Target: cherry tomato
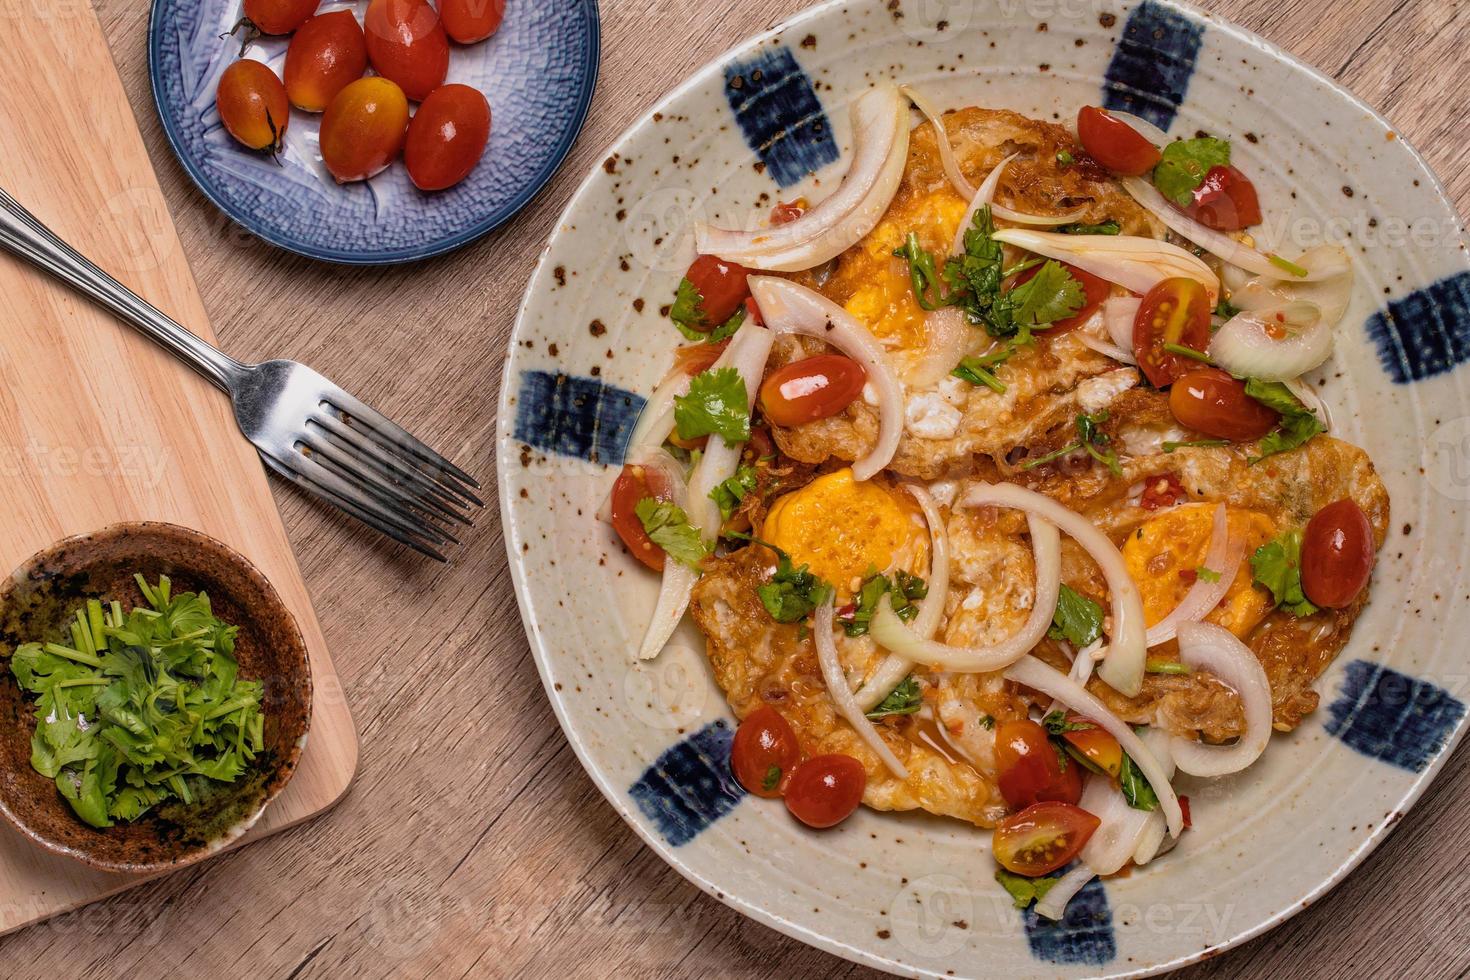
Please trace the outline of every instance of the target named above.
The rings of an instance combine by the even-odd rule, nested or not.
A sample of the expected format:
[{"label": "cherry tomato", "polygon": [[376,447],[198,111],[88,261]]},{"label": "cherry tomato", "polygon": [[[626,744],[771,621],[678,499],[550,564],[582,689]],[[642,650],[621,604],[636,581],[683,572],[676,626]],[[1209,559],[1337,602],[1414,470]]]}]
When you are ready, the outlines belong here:
[{"label": "cherry tomato", "polygon": [[1151,170],[1161,159],[1161,151],[1130,125],[1101,108],[1086,106],[1078,110],[1077,125],[1080,141],[1088,154],[1109,170],[1124,176],[1139,176]]},{"label": "cherry tomato", "polygon": [[707,332],[725,323],[743,305],[750,294],[746,279],[752,270],[710,255],[699,255],[684,276],[700,294],[702,321],[693,327]]},{"label": "cherry tomato", "polygon": [[451,187],[466,178],[482,158],[489,139],[491,124],[491,110],[483,94],[470,86],[449,84],[435,89],[422,103],[409,125],[404,150],[404,160],[413,183],[421,190],[436,191]]},{"label": "cherry tomato", "polygon": [[290,108],[285,87],[273,71],[262,62],[245,59],[231,64],[222,74],[217,91],[217,108],[225,128],[241,144],[253,150],[268,150],[273,153],[280,151],[289,121]]},{"label": "cherry tomato", "polygon": [[800,761],[800,746],[794,730],[779,712],[768,706],[762,706],[746,718],[738,728],[732,744],[731,767],[736,779],[750,793],[767,799],[782,796],[784,785]]},{"label": "cherry tomato", "polygon": [[1019,810],[1042,801],[1076,802],[1080,799],[1082,788],[1080,765],[1065,758],[1040,724],[1026,719],[1000,722],[995,731],[995,760],[998,773],[998,788],[1009,806]]},{"label": "cherry tomato", "polygon": [[368,62],[365,36],[354,15],[348,10],[338,10],[312,17],[296,31],[288,46],[284,68],[285,87],[293,105],[307,112],[323,112],[342,89],[365,74]]},{"label": "cherry tomato", "polygon": [[[1074,316],[1057,321],[1043,328],[1038,328],[1037,333],[1050,337],[1067,333],[1086,322],[1111,293],[1111,285],[1108,281],[1069,264],[1060,263],[1079,282],[1084,292],[1084,304]],[[1036,266],[1017,275],[1010,288],[1018,287],[1033,278],[1043,266]]]},{"label": "cherry tomato", "polygon": [[764,321],[760,309],[753,296],[749,296],[745,299],[744,304],[747,314],[748,322],[757,326],[764,326]]},{"label": "cherry tomato", "polygon": [[867,776],[863,765],[855,758],[839,754],[815,756],[800,764],[791,775],[785,790],[785,802],[792,815],[809,827],[824,829],[840,823],[854,812],[860,804],[866,787]]},{"label": "cherry tomato", "polygon": [[259,32],[269,35],[283,35],[293,32],[314,15],[321,0],[244,0],[243,7],[244,16]]},{"label": "cherry tomato", "polygon": [[1236,231],[1261,222],[1262,215],[1257,192],[1252,183],[1242,172],[1232,166],[1217,166],[1209,169],[1201,186],[1194,191],[1194,200],[1184,212],[1206,226],[1221,231]]},{"label": "cherry tomato", "polygon": [[336,96],[323,115],[320,128],[320,148],[325,165],[340,183],[368,179],[388,166],[402,149],[409,119],[408,106],[403,92],[395,83],[383,77],[366,77],[349,84]]},{"label": "cherry tomato", "polygon": [[1154,387],[1163,388],[1198,366],[1198,361],[1166,350],[1164,344],[1183,346],[1203,353],[1209,344],[1211,307],[1207,290],[1196,280],[1185,277],[1175,277],[1160,282],[1145,295],[1135,319],[1134,334],[1134,351],[1140,367]]},{"label": "cherry tomato", "polygon": [[790,427],[830,417],[840,413],[860,395],[866,382],[866,371],[860,363],[841,355],[821,354],[783,366],[770,374],[761,386],[758,399],[767,419],[777,426]]},{"label": "cherry tomato", "polygon": [[1145,510],[1152,511],[1173,506],[1186,496],[1186,491],[1178,477],[1171,472],[1159,476],[1148,478],[1140,500],[1140,506]]},{"label": "cherry tomato", "polygon": [[1301,575],[1303,590],[1310,602],[1325,608],[1340,609],[1349,606],[1367,584],[1376,559],[1372,529],[1367,517],[1360,507],[1349,498],[1326,505],[1309,521],[1305,531],[1301,553]]},{"label": "cherry tomato", "polygon": [[1185,829],[1192,829],[1192,819],[1189,800],[1188,796],[1182,795],[1178,797],[1182,816],[1182,824]]},{"label": "cherry tomato", "polygon": [[439,0],[439,14],[446,32],[450,38],[464,45],[488,39],[499,29],[504,15],[506,0]]},{"label": "cherry tomato", "polygon": [[1122,763],[1122,749],[1116,738],[1088,719],[1074,713],[1069,713],[1066,720],[1071,723],[1092,724],[1094,727],[1065,732],[1062,736],[1069,746],[1099,769],[1115,779],[1120,775]]},{"label": "cherry tomato", "polygon": [[662,471],[634,464],[626,464],[615,483],[610,500],[610,523],[632,555],[647,567],[655,571],[663,571],[666,557],[665,552],[649,538],[636,512],[638,502],[650,497],[664,501],[672,499],[672,490],[667,477]]},{"label": "cherry tomato", "polygon": [[1047,874],[1065,865],[1079,853],[1100,824],[1099,818],[1073,804],[1049,801],[1035,804],[1000,821],[994,831],[993,852],[998,864],[1013,873],[1034,877]]},{"label": "cherry tomato", "polygon": [[372,67],[382,75],[398,84],[410,100],[421,101],[445,81],[449,60],[448,40],[438,15],[427,0],[372,0],[364,19],[367,49]]},{"label": "cherry tomato", "polygon": [[692,377],[710,368],[724,352],[728,344],[728,340],[717,343],[703,343],[686,345],[675,348],[674,355],[676,369]]},{"label": "cherry tomato", "polygon": [[1169,396],[1169,404],[1173,415],[1182,425],[1211,437],[1240,441],[1248,441],[1261,438],[1281,420],[1278,413],[1247,395],[1245,384],[1224,371],[1208,367],[1184,374],[1174,381]]}]

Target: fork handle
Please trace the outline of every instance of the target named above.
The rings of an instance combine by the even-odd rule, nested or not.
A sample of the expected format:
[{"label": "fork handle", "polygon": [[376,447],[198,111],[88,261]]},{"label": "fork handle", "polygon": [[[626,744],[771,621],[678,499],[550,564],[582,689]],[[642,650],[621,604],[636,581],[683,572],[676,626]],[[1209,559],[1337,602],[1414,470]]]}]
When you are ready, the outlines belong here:
[{"label": "fork handle", "polygon": [[136,328],[192,367],[219,388],[229,392],[231,382],[243,374],[246,367],[190,332],[101,269],[54,233],[6,192],[0,188],[0,246],[76,289]]}]

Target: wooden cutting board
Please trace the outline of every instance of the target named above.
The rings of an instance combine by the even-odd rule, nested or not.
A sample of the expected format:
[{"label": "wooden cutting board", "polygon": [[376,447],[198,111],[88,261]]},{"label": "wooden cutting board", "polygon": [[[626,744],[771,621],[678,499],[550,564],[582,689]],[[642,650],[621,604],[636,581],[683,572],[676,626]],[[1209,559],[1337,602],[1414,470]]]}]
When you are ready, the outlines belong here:
[{"label": "wooden cutting board", "polygon": [[[227,398],[141,336],[35,269],[0,252],[0,498],[0,575],[61,537],[136,518],[168,521],[204,531],[248,556],[274,585],[297,618],[310,652],[316,693],[308,743],[294,778],[245,841],[254,840],[319,814],[343,796],[356,770],[357,742],[342,690],[256,452],[237,431]],[[212,339],[206,314],[98,22],[90,6],[70,2],[49,16],[0,18],[0,186],[94,262],[194,332]],[[0,827],[0,934],[136,885],[146,878],[101,872],[43,851],[6,824]]]}]

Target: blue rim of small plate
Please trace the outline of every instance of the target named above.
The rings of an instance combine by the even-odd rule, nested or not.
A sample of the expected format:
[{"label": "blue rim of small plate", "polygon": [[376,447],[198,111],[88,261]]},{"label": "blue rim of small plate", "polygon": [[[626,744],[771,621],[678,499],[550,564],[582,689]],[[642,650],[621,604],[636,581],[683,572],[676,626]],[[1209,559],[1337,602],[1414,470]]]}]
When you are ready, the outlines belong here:
[{"label": "blue rim of small plate", "polygon": [[579,0],[587,11],[590,34],[584,79],[573,119],[544,168],[511,202],[468,230],[426,247],[417,247],[365,256],[351,252],[311,247],[273,233],[269,226],[250,219],[220,197],[182,146],[181,140],[160,99],[161,0],[151,0],[148,33],[149,76],[155,110],[171,148],[195,185],[223,214],[261,240],[295,254],[323,261],[356,266],[379,266],[415,262],[452,252],[484,236],[507,222],[527,206],[555,175],[565,161],[585,125],[600,75],[601,53],[601,33],[600,12],[597,0]]}]

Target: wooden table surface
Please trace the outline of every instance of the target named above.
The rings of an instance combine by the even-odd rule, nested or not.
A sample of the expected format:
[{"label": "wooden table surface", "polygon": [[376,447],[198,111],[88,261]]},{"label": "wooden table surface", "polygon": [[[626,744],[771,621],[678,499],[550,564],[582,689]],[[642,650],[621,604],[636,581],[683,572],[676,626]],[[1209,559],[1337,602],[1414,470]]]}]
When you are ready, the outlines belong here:
[{"label": "wooden table surface", "polygon": [[[277,482],[276,495],[362,737],[360,772],[352,793],[325,818],[0,941],[0,973],[11,977],[668,976],[877,976],[748,921],[683,881],[635,838],[581,771],[545,700],[520,623],[493,506],[447,569],[416,560]],[[493,419],[502,361],[516,306],[539,251],[567,197],[610,142],[673,84],[729,46],[807,5],[801,0],[603,0],[603,70],[589,123],[562,173],[511,225],[452,256],[398,270],[351,271],[299,259],[258,242],[227,222],[191,184],[167,146],[150,97],[146,59],[147,0],[97,0],[98,11],[223,347],[242,358],[288,357],[310,362],[494,482]],[[1462,849],[1470,800],[1470,751],[1464,746],[1385,845],[1332,894],[1284,926],[1192,971],[1218,976],[1328,976],[1372,972],[1451,976],[1470,970],[1470,858]],[[1202,5],[1258,32],[1332,76],[1387,115],[1445,181],[1462,214],[1470,210],[1470,160],[1462,123],[1470,91],[1470,3],[1435,0],[1207,0]],[[86,0],[10,0],[4,13],[72,9]]]}]

